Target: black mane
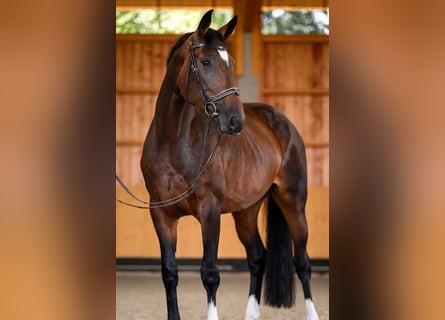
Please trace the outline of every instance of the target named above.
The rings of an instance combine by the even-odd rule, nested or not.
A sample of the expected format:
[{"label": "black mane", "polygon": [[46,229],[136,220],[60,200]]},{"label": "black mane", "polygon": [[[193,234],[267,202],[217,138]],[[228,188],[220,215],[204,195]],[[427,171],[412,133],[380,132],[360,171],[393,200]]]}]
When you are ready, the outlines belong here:
[{"label": "black mane", "polygon": [[189,32],[181,36],[174,45],[170,51],[169,55],[167,59],[167,65],[168,65],[173,55],[176,51],[185,41],[193,32]]}]

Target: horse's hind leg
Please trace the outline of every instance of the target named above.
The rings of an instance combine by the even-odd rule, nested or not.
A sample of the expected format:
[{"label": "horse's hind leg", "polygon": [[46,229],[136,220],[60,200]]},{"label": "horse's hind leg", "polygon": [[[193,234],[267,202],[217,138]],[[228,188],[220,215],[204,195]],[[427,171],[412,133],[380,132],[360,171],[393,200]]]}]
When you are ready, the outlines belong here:
[{"label": "horse's hind leg", "polygon": [[266,251],[259,235],[257,225],[257,217],[261,202],[260,202],[245,210],[233,213],[236,226],[236,230],[239,238],[246,250],[247,257],[250,274],[250,283],[248,304],[247,305],[245,319],[248,320],[254,320],[259,319],[260,314],[259,305],[260,301],[263,277],[265,266],[265,261]]},{"label": "horse's hind leg", "polygon": [[162,278],[165,289],[166,295],[168,314],[168,320],[179,320],[180,318],[178,307],[177,298],[178,270],[175,256],[177,237],[177,226],[178,220],[171,218],[161,209],[152,209],[151,214],[154,225],[159,239],[161,252],[162,274]]},{"label": "horse's hind leg", "polygon": [[294,263],[296,271],[302,285],[305,300],[306,312],[306,320],[318,320],[319,318],[313,303],[310,283],[311,271],[310,261],[306,250],[306,246],[308,237],[308,228],[305,213],[305,208],[307,195],[306,182],[300,182],[297,186],[291,187],[283,185],[277,188],[273,188],[272,196],[280,208],[288,224],[294,245]]}]

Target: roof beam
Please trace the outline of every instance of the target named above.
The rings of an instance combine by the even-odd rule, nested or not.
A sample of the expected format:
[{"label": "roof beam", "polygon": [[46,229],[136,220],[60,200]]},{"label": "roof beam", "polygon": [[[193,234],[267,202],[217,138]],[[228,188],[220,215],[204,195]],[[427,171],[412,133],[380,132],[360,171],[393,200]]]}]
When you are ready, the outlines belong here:
[{"label": "roof beam", "polygon": [[173,8],[185,9],[189,8],[192,9],[198,9],[202,8],[207,9],[214,7],[222,8],[223,7],[231,8],[233,5],[233,0],[174,0],[116,0],[116,8],[128,7],[135,8],[149,8],[153,9],[162,8],[175,9]]},{"label": "roof beam", "polygon": [[214,7],[221,8],[223,7],[228,8],[235,6],[240,2],[247,2],[250,4],[262,3],[262,7],[269,9],[281,8],[285,9],[312,8],[329,8],[329,0],[250,0],[242,0],[244,1],[236,0],[116,0],[116,7],[121,8],[167,8],[171,9],[176,8],[191,8],[195,9],[202,8],[206,9]]}]

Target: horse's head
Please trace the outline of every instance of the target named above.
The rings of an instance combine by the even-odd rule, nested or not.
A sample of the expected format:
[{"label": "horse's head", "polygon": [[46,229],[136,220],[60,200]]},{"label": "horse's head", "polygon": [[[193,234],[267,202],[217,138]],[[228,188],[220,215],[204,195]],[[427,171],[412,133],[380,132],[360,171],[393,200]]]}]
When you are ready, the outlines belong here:
[{"label": "horse's head", "polygon": [[202,18],[196,31],[188,35],[179,50],[181,57],[182,65],[178,74],[176,85],[182,95],[188,103],[195,106],[211,117],[217,117],[219,131],[224,134],[239,134],[244,126],[245,120],[243,105],[239,95],[239,89],[235,87],[234,68],[234,62],[228,51],[226,41],[232,34],[237,22],[236,16],[218,30],[209,29],[213,10],[209,10]]}]

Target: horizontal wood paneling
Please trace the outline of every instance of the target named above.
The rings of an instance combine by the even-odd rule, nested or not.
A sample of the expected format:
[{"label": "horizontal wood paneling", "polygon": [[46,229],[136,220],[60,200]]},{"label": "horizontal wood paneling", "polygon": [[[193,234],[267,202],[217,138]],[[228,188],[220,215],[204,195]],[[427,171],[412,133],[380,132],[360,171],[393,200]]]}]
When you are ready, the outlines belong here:
[{"label": "horizontal wood paneling", "polygon": [[292,89],[276,89],[264,88],[261,93],[265,96],[275,96],[279,95],[284,96],[302,96],[306,95],[313,96],[325,96],[329,94],[329,93],[328,89],[315,89],[317,88],[311,89],[302,90]]},{"label": "horizontal wood paneling", "polygon": [[311,34],[307,35],[303,34],[294,34],[290,35],[286,34],[277,34],[273,35],[263,35],[261,40],[264,44],[265,42],[269,43],[271,42],[278,43],[276,42],[285,43],[300,43],[298,44],[305,43],[329,43],[329,36],[320,34]]},{"label": "horizontal wood paneling", "polygon": [[325,96],[265,96],[263,101],[276,107],[282,111],[294,124],[305,140],[310,141],[329,141],[329,98]]},{"label": "horizontal wood paneling", "polygon": [[308,91],[313,90],[329,90],[329,59],[328,44],[320,43],[295,43],[289,42],[285,43],[277,42],[264,42],[262,58],[263,63],[262,74],[262,90],[304,90]]},{"label": "horizontal wood paneling", "polygon": [[143,141],[146,135],[154,113],[156,100],[166,69],[166,60],[171,48],[180,36],[177,35],[117,35],[116,44],[116,141],[139,141],[140,143],[117,144],[116,157],[116,170],[120,177],[129,185],[143,185],[143,180],[139,164]]},{"label": "horizontal wood paneling", "polygon": [[329,67],[329,37],[322,35],[313,35],[309,36],[299,35],[270,35],[261,37],[262,43],[261,61],[262,66],[260,95],[263,101],[276,107],[285,113],[297,128],[307,143],[308,177],[309,185],[314,185],[329,186]]}]

